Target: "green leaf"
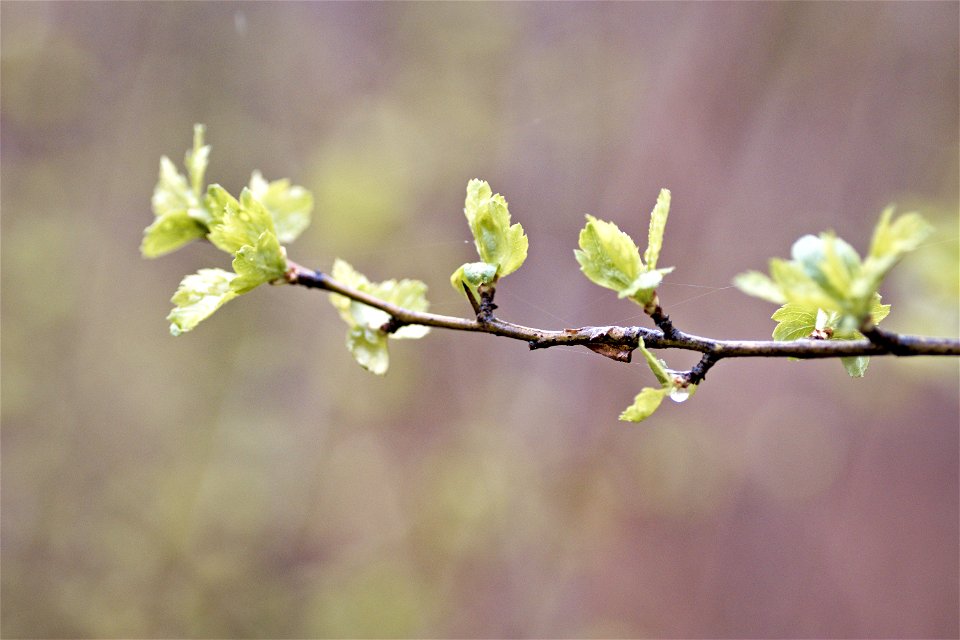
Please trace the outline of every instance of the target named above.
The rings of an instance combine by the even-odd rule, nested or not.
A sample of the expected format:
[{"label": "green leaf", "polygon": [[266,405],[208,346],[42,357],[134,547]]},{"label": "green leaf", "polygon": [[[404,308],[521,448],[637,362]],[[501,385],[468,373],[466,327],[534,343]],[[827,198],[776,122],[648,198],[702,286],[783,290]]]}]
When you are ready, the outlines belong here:
[{"label": "green leaf", "polygon": [[257,240],[255,245],[244,245],[237,252],[232,264],[234,271],[240,276],[232,282],[232,287],[238,294],[247,292],[259,285],[281,278],[285,273],[287,265],[284,251],[273,232],[269,231],[264,231]]},{"label": "green leaf", "polygon": [[236,278],[236,274],[220,269],[201,269],[196,273],[185,277],[171,300],[176,306],[166,318],[171,322],[170,331],[172,335],[177,336],[196,327],[198,323],[207,318],[225,303],[239,295],[231,286],[232,281]]},{"label": "green leaf", "polygon": [[218,185],[211,185],[208,191],[208,202],[212,203],[215,218],[210,227],[209,240],[220,249],[234,255],[245,245],[256,246],[261,235],[267,231],[276,236],[273,218],[261,203],[253,197],[249,189],[244,188],[238,202]]},{"label": "green leaf", "polygon": [[655,270],[641,272],[629,287],[619,292],[617,297],[622,298],[628,297],[642,305],[644,305],[651,300],[656,287],[662,282],[664,275],[673,271],[674,267],[669,267]]},{"label": "green leaf", "polygon": [[635,398],[633,404],[623,411],[618,418],[622,421],[640,422],[652,415],[672,390],[668,387],[662,387],[658,389],[650,388],[644,388]]},{"label": "green leaf", "polygon": [[186,209],[170,211],[156,218],[154,222],[146,228],[140,249],[143,256],[149,258],[157,257],[175,250],[193,240],[205,236],[207,228],[191,217]]},{"label": "green leaf", "polygon": [[575,250],[575,256],[585,276],[596,284],[618,292],[631,291],[631,287],[644,269],[639,253],[639,249],[630,237],[619,229],[616,224],[598,219],[588,214],[587,223],[579,235],[579,250]]},{"label": "green leaf", "polygon": [[198,202],[203,192],[203,181],[206,169],[208,165],[211,147],[203,144],[204,140],[205,126],[202,124],[194,124],[194,138],[192,150],[188,151],[185,157],[185,165],[188,171],[193,192]]},{"label": "green leaf", "polygon": [[205,205],[210,217],[209,226],[217,224],[221,224],[229,211],[232,215],[236,215],[240,208],[240,204],[238,200],[218,184],[213,184],[208,186],[205,198]]},{"label": "green leaf", "polygon": [[933,232],[933,227],[918,213],[912,212],[901,215],[891,223],[894,206],[889,206],[882,214],[875,229],[868,258],[879,260],[891,258],[897,259],[904,254],[914,250]]},{"label": "green leaf", "polygon": [[[354,289],[364,291],[370,281],[362,274],[357,271],[346,261],[336,258],[331,271],[331,276],[336,280]],[[329,298],[331,303],[338,311],[342,319],[349,325],[354,325],[355,321],[351,312],[351,299],[337,293],[330,293]]]},{"label": "green leaf", "polygon": [[794,303],[787,303],[774,312],[772,319],[779,322],[773,332],[773,338],[777,341],[791,341],[810,337],[816,327],[817,319],[817,309]]},{"label": "green leaf", "polygon": [[889,315],[892,306],[888,304],[882,304],[882,297],[876,292],[872,300],[870,311],[870,317],[871,321],[874,325],[878,324]]},{"label": "green leaf", "polygon": [[668,387],[672,387],[673,383],[673,375],[667,370],[666,363],[655,356],[646,348],[643,339],[639,337],[638,344],[638,348],[646,360],[650,368],[662,386]]},{"label": "green leaf", "polygon": [[822,289],[816,281],[809,275],[800,263],[775,258],[770,261],[771,276],[774,282],[783,294],[787,301],[815,308],[836,309],[841,305],[838,301]]},{"label": "green leaf", "polygon": [[865,356],[858,356],[854,357],[844,357],[840,359],[845,369],[850,376],[856,378],[860,378],[864,376],[869,362],[869,357]]},{"label": "green leaf", "polygon": [[752,270],[739,274],[734,278],[733,283],[736,287],[744,293],[776,304],[784,304],[786,300],[779,286],[766,275],[758,271]]},{"label": "green leaf", "polygon": [[188,186],[186,177],[179,173],[172,161],[164,155],[160,161],[160,169],[158,181],[151,200],[154,213],[159,216],[172,212],[186,211],[198,204],[196,196]]},{"label": "green leaf", "polygon": [[483,262],[475,262],[462,265],[451,275],[450,281],[453,288],[461,294],[466,295],[463,285],[466,284],[469,289],[473,294],[475,298],[479,298],[478,287],[484,284],[491,284],[495,282],[497,278],[497,266],[495,265]]},{"label": "green leaf", "polygon": [[891,206],[884,210],[874,232],[870,250],[863,266],[863,277],[857,284],[856,294],[864,298],[876,291],[888,271],[907,253],[916,249],[933,231],[933,227],[921,216],[915,212],[904,214],[891,223],[894,208]]},{"label": "green leaf", "polygon": [[293,241],[309,226],[314,203],[312,194],[302,186],[291,185],[289,180],[285,179],[268,182],[264,179],[259,171],[254,171],[251,177],[249,188],[252,194],[269,212],[273,218],[278,239],[282,245]]},{"label": "green leaf", "polygon": [[670,206],[671,194],[668,189],[661,189],[655,206],[651,214],[648,235],[648,246],[644,254],[643,260],[646,264],[648,269],[655,269],[663,243],[663,237]]},{"label": "green leaf", "polygon": [[488,183],[477,178],[468,182],[464,212],[473,235],[478,253],[483,262],[498,265],[497,276],[503,277],[517,270],[525,260],[528,250],[528,240],[520,224],[510,224],[511,218],[506,200],[499,194],[494,195]]},{"label": "green leaf", "polygon": [[377,375],[384,375],[388,369],[389,359],[386,334],[360,326],[354,326],[348,332],[346,342],[347,347],[359,365]]},{"label": "green leaf", "polygon": [[168,253],[205,234],[207,230],[202,221],[207,217],[197,195],[188,187],[187,180],[165,155],[161,158],[159,178],[152,197],[152,208],[156,218],[152,224],[145,229],[141,248],[142,256],[152,258]]}]

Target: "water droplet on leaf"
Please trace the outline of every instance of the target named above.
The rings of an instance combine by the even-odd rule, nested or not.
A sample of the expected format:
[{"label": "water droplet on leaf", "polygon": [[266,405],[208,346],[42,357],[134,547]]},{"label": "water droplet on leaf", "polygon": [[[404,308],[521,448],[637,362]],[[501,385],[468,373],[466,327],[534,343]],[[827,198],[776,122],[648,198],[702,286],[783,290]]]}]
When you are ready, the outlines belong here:
[{"label": "water droplet on leaf", "polygon": [[669,395],[670,399],[677,403],[681,403],[685,401],[689,398],[690,394],[689,388],[685,387],[676,387],[671,390]]}]

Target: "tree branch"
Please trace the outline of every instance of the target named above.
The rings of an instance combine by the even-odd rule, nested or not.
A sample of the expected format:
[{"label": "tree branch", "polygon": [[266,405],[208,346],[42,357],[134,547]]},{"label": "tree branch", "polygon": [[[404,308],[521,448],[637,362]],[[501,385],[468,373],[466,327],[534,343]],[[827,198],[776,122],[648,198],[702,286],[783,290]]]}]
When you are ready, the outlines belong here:
[{"label": "tree branch", "polygon": [[526,342],[531,350],[562,346],[583,346],[612,359],[629,362],[631,352],[638,347],[641,338],[648,349],[676,349],[700,352],[704,355],[698,363],[683,375],[689,383],[696,384],[703,380],[708,370],[721,359],[743,357],[766,357],[810,359],[889,355],[904,356],[960,356],[960,340],[896,334],[881,330],[872,325],[863,327],[864,340],[829,340],[807,339],[785,342],[710,339],[683,332],[674,327],[657,303],[656,310],[658,330],[635,326],[591,326],[574,329],[550,330],[527,327],[498,319],[493,314],[492,294],[487,300],[489,304],[477,304],[477,319],[471,319],[410,310],[387,302],[338,282],[326,274],[289,262],[290,267],[285,278],[288,283],[335,293],[386,312],[392,318],[382,330],[392,332],[405,325],[418,325],[453,330],[493,334]]}]

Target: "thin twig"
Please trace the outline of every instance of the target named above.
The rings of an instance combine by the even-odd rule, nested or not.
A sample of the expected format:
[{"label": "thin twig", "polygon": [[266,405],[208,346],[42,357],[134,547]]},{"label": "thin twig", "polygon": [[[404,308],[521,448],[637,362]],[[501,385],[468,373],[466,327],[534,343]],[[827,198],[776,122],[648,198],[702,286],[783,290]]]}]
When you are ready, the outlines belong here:
[{"label": "thin twig", "polygon": [[640,338],[648,349],[678,349],[704,353],[700,362],[684,375],[693,384],[700,382],[711,367],[723,358],[762,357],[817,359],[862,356],[960,356],[960,339],[895,334],[870,327],[864,332],[869,338],[860,340],[797,340],[788,342],[710,339],[683,332],[668,324],[669,332],[636,326],[590,326],[573,329],[549,330],[528,327],[504,321],[483,310],[477,320],[410,310],[382,300],[337,281],[324,273],[311,270],[291,262],[286,277],[287,283],[329,291],[381,310],[392,316],[390,326],[418,325],[453,330],[491,334],[526,342],[531,350],[562,346],[585,346],[605,356],[622,361],[629,361],[629,353],[638,347]]}]

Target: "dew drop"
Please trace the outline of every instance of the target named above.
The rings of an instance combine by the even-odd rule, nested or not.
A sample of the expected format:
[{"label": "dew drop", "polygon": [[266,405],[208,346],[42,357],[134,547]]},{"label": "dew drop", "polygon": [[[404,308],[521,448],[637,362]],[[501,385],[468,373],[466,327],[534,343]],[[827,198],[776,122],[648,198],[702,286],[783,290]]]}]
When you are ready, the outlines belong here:
[{"label": "dew drop", "polygon": [[669,395],[670,399],[677,403],[681,403],[687,400],[690,396],[690,392],[688,388],[680,387],[676,387],[672,389]]}]

